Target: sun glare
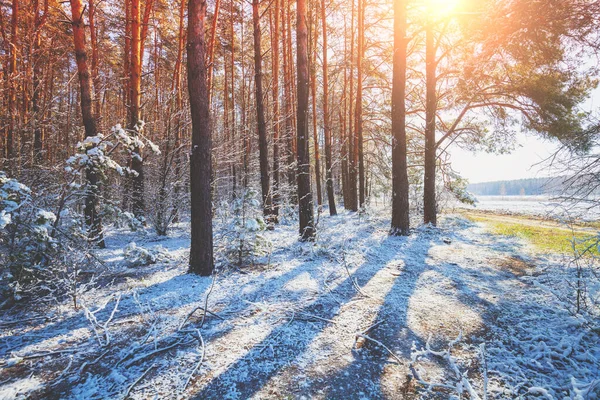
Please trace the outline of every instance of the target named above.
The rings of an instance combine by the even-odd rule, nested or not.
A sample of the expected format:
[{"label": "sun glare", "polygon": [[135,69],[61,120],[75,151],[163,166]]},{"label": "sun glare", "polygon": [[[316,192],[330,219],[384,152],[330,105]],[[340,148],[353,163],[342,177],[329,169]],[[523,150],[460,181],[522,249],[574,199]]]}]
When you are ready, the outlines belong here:
[{"label": "sun glare", "polygon": [[429,15],[440,17],[444,17],[448,16],[459,9],[462,2],[462,0],[425,0]]}]

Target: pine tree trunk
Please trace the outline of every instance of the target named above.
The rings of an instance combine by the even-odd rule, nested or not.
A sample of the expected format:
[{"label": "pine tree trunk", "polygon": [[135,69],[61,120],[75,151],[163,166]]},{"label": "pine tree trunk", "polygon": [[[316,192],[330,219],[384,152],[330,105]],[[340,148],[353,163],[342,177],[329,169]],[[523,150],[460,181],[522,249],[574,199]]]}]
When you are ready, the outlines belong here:
[{"label": "pine tree trunk", "polygon": [[328,106],[329,98],[328,75],[328,64],[327,53],[328,49],[327,36],[326,9],[325,0],[321,0],[321,14],[322,24],[323,46],[323,67],[323,114],[324,136],[325,141],[326,185],[327,194],[328,198],[329,210],[331,216],[337,215],[337,212],[335,202],[333,181],[332,174],[332,148],[331,125]]},{"label": "pine tree trunk", "polygon": [[258,0],[252,0],[253,18],[254,54],[255,78],[255,96],[257,116],[257,125],[259,144],[259,158],[261,181],[263,208],[263,214],[268,218],[272,214],[271,205],[272,203],[270,189],[269,168],[266,126],[262,82],[262,68],[261,35],[259,13]]},{"label": "pine tree trunk", "polygon": [[211,183],[212,162],[211,158],[212,138],[210,115],[210,107],[208,100],[206,57],[206,46],[204,34],[207,4],[206,0],[189,0],[188,7],[188,44],[187,49],[188,83],[192,123],[192,146],[190,154],[191,223],[190,272],[204,276],[208,276],[212,274],[214,268],[213,253]]},{"label": "pine tree trunk", "polygon": [[392,101],[392,211],[391,234],[396,235],[408,235],[410,227],[409,212],[409,186],[407,168],[406,119],[406,106],[405,102],[406,88],[407,53],[407,40],[406,36],[407,30],[406,0],[394,0],[394,45]]},{"label": "pine tree trunk", "polygon": [[[86,137],[96,136],[97,132],[96,123],[92,110],[93,95],[91,78],[87,61],[87,55],[85,47],[85,25],[83,21],[83,9],[81,0],[70,0],[72,15],[72,21],[74,44],[80,89],[80,102],[85,133]],[[93,167],[86,168],[86,177],[88,185],[86,192],[84,211],[86,223],[88,227],[88,237],[97,244],[101,249],[105,247],[102,230],[101,219],[98,213],[98,201],[99,179]]]},{"label": "pine tree trunk", "polygon": [[[131,49],[130,84],[131,96],[129,129],[133,135],[137,135],[140,128],[139,124],[140,120],[141,106],[141,73],[142,51],[140,16],[140,0],[131,0]],[[141,148],[135,147],[132,152],[131,163],[131,168],[135,173],[132,179],[132,209],[135,216],[139,218],[144,218],[144,184],[143,161]]]},{"label": "pine tree trunk", "polygon": [[272,35],[272,67],[273,83],[272,87],[273,95],[273,171],[273,210],[274,218],[278,218],[280,203],[280,175],[279,171],[280,167],[280,125],[279,96],[279,59],[280,53],[279,49],[280,17],[280,0],[275,0],[275,9],[274,13],[275,17],[274,29]]},{"label": "pine tree trunk", "polygon": [[357,87],[356,110],[356,132],[355,139],[354,160],[355,166],[358,165],[358,180],[359,206],[363,207],[365,203],[365,177],[363,141],[363,117],[362,108],[363,68],[364,46],[365,29],[364,26],[365,4],[365,0],[358,0],[358,36],[357,40],[358,44],[357,55]]},{"label": "pine tree trunk", "polygon": [[17,54],[18,44],[17,40],[18,30],[19,6],[19,0],[12,0],[11,31],[11,42],[9,45],[8,82],[8,98],[9,126],[7,127],[6,144],[5,143],[7,161],[6,170],[10,172],[14,169],[12,160],[15,156],[14,141],[15,128],[17,124],[17,76]]},{"label": "pine tree trunk", "polygon": [[214,69],[214,58],[216,39],[216,34],[219,16],[221,0],[216,0],[215,6],[215,10],[213,16],[211,32],[211,37],[210,42],[208,48],[208,80],[209,100],[209,104],[212,104],[213,87]]},{"label": "pine tree trunk", "polygon": [[318,134],[317,102],[316,79],[316,65],[318,41],[317,20],[317,8],[315,4],[313,8],[316,13],[310,13],[311,17],[310,26],[310,41],[311,47],[309,52],[311,55],[310,84],[311,88],[312,108],[312,116],[313,136],[315,163],[315,180],[317,196],[317,206],[321,206],[323,203],[322,196],[321,173],[321,158]]},{"label": "pine tree trunk", "polygon": [[354,52],[354,22],[355,0],[352,0],[351,15],[350,42],[350,52],[349,56],[350,60],[349,81],[349,94],[350,94],[348,110],[349,133],[348,138],[348,187],[349,201],[346,208],[351,211],[358,211],[357,185],[357,159],[354,155],[358,153],[355,148],[356,140],[355,129],[355,113],[353,112],[354,100],[354,64],[353,60]]},{"label": "pine tree trunk", "polygon": [[435,181],[436,167],[436,139],[435,141],[437,99],[436,98],[436,50],[434,46],[433,24],[429,21],[426,28],[426,124],[425,128],[424,181],[424,223],[430,223],[435,226],[437,222],[436,197]]},{"label": "pine tree trunk", "polygon": [[309,84],[308,47],[307,15],[306,0],[297,0],[297,120],[297,171],[299,214],[299,219],[300,223],[299,230],[302,240],[311,240],[315,235],[313,200],[310,185],[310,168],[308,116]]},{"label": "pine tree trunk", "polygon": [[41,31],[46,21],[48,10],[48,0],[44,0],[44,7],[43,14],[40,15],[39,0],[34,0],[34,21],[35,29],[33,45],[33,53],[36,60],[33,67],[33,76],[32,80],[33,84],[32,107],[34,127],[33,154],[33,159],[35,164],[40,164],[43,160],[43,147],[44,139],[41,124],[43,117],[40,105],[41,100],[42,84],[41,77],[42,73],[41,69],[42,65],[40,53],[41,51]]}]

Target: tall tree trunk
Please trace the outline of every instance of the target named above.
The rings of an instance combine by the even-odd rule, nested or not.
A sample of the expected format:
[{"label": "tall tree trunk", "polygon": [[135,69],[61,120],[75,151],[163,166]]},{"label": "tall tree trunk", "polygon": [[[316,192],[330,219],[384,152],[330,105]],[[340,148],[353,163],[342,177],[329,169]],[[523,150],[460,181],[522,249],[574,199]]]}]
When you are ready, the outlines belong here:
[{"label": "tall tree trunk", "polygon": [[[87,62],[87,56],[85,42],[85,26],[83,20],[83,8],[81,0],[70,0],[72,15],[72,21],[74,44],[80,89],[80,103],[85,131],[85,137],[91,137],[96,136],[97,132],[96,123],[92,110],[93,95],[91,78]],[[86,177],[88,185],[86,192],[84,212],[90,240],[96,242],[101,249],[105,247],[102,230],[101,219],[98,213],[98,198],[99,180],[93,165],[86,168]]]},{"label": "tall tree trunk", "polygon": [[173,156],[175,167],[175,177],[176,181],[174,187],[174,199],[172,213],[172,222],[179,222],[179,193],[181,189],[180,181],[181,163],[181,158],[179,152],[181,141],[183,99],[181,91],[181,72],[184,46],[185,40],[184,17],[185,12],[186,0],[180,0],[179,19],[178,48],[171,89],[175,97],[175,109],[173,113],[175,118],[174,127],[174,142],[173,146],[175,154]]},{"label": "tall tree trunk", "polygon": [[88,0],[88,14],[90,34],[91,56],[91,73],[94,90],[94,112],[98,127],[101,131],[100,108],[101,103],[100,100],[100,95],[99,90],[100,86],[99,81],[98,65],[99,59],[98,49],[97,30],[95,17],[96,15],[96,7],[95,0]]},{"label": "tall tree trunk", "polygon": [[275,18],[274,29],[272,33],[272,70],[273,82],[272,86],[273,108],[273,213],[275,218],[279,216],[280,198],[280,175],[279,171],[280,167],[280,131],[281,123],[280,125],[279,96],[279,57],[280,53],[279,48],[280,18],[280,0],[275,0]]},{"label": "tall tree trunk", "polygon": [[[141,103],[141,73],[142,51],[140,16],[140,0],[131,0],[131,30],[132,34],[131,41],[131,67],[130,71],[131,75],[130,84],[131,96],[129,130],[135,135],[139,134],[141,129],[140,123]],[[132,179],[132,209],[135,217],[144,217],[144,186],[143,159],[141,149],[136,146],[133,150],[131,160],[131,168],[135,173]]]},{"label": "tall tree trunk", "polygon": [[324,136],[325,141],[326,185],[327,194],[329,207],[329,211],[331,216],[337,215],[334,192],[334,188],[332,174],[332,147],[331,124],[329,112],[328,64],[327,53],[328,49],[327,36],[326,7],[325,0],[321,0],[321,14],[322,24],[323,46],[323,53],[322,57],[323,67],[323,114]]},{"label": "tall tree trunk", "polygon": [[406,88],[407,53],[407,39],[406,35],[407,29],[406,0],[394,0],[394,41],[392,107],[392,210],[391,235],[408,235],[410,227],[409,212],[409,185],[407,169],[406,117],[406,106],[405,102]]},{"label": "tall tree trunk", "polygon": [[211,34],[210,42],[208,48],[208,84],[207,82],[209,93],[209,104],[212,104],[213,85],[214,69],[214,58],[216,39],[216,35],[219,17],[221,0],[216,0],[212,23]]},{"label": "tall tree trunk", "polygon": [[255,96],[257,116],[257,124],[259,147],[259,157],[262,195],[263,209],[263,214],[270,218],[272,213],[271,206],[272,203],[271,198],[270,187],[269,170],[267,136],[264,107],[263,91],[262,84],[262,64],[261,41],[261,35],[259,15],[259,5],[258,0],[252,0],[253,20],[254,54],[255,80]]},{"label": "tall tree trunk", "polygon": [[192,123],[192,139],[190,157],[191,222],[191,238],[189,272],[205,276],[210,276],[214,270],[213,251],[211,185],[212,163],[211,159],[212,137],[210,114],[210,106],[208,99],[206,56],[206,46],[204,34],[207,4],[206,0],[189,0],[188,7],[188,42],[187,49],[188,83]]},{"label": "tall tree trunk", "polygon": [[[342,91],[343,101],[342,108],[340,111],[341,115],[340,117],[342,124],[342,136],[340,153],[341,153],[342,181],[344,208],[349,209],[350,200],[349,191],[348,154],[349,153],[348,148],[349,136],[347,128],[348,104],[348,74],[347,67],[344,65],[343,72],[344,76],[343,93]],[[346,16],[344,16],[344,57],[347,57],[347,31]]]},{"label": "tall tree trunk", "polygon": [[310,184],[310,166],[308,116],[309,84],[308,47],[307,14],[306,0],[297,0],[297,99],[297,174],[299,213],[299,231],[302,240],[310,240],[315,236],[316,232],[314,222],[314,215],[313,202]]},{"label": "tall tree trunk", "polygon": [[44,7],[43,12],[40,16],[39,0],[34,0],[34,23],[35,27],[33,47],[34,58],[33,75],[33,84],[32,107],[34,127],[33,154],[34,163],[39,164],[43,161],[43,146],[44,140],[41,122],[43,119],[43,113],[40,106],[42,87],[42,82],[41,78],[42,72],[42,58],[40,54],[41,50],[41,31],[46,21],[48,13],[48,0],[44,0]]},{"label": "tall tree trunk", "polygon": [[354,26],[355,0],[352,0],[351,13],[350,43],[349,66],[350,64],[349,78],[349,95],[350,93],[348,112],[349,113],[348,120],[349,129],[348,132],[348,157],[349,161],[348,170],[348,184],[349,203],[346,208],[352,211],[358,211],[357,184],[357,161],[354,155],[357,154],[355,143],[356,143],[355,132],[354,128],[356,124],[354,108],[354,51],[354,44],[355,40],[354,35]]},{"label": "tall tree trunk", "polygon": [[6,168],[9,172],[14,169],[11,160],[15,157],[14,140],[15,128],[17,124],[17,82],[17,62],[18,34],[19,0],[12,0],[11,30],[11,41],[9,47],[8,84],[9,84],[8,109],[10,116],[9,126],[7,127],[6,144],[6,155],[7,163]]},{"label": "tall tree trunk", "polygon": [[312,58],[311,62],[312,66],[311,71],[311,80],[312,114],[313,135],[315,162],[315,178],[317,197],[317,206],[321,206],[323,203],[322,196],[321,173],[321,160],[318,135],[317,101],[316,80],[316,65],[318,41],[317,20],[317,8],[315,4],[314,11],[315,11],[314,16],[311,12],[311,28],[310,32],[312,37],[311,44],[311,54]]},{"label": "tall tree trunk", "polygon": [[296,174],[297,167],[296,158],[296,132],[294,132],[295,121],[294,114],[294,90],[294,73],[292,45],[292,31],[291,2],[294,0],[287,0],[287,7],[282,8],[286,19],[285,35],[283,38],[285,55],[284,60],[286,99],[286,128],[288,132],[287,139],[287,146],[288,182],[290,189],[290,201],[295,204],[299,203],[294,189],[297,183]]},{"label": "tall tree trunk", "polygon": [[[315,183],[317,187],[317,206],[323,205],[323,195],[321,189],[321,152],[319,149],[319,131],[317,125],[317,72],[314,66],[317,65],[317,38],[318,38],[316,22],[316,17],[311,21],[312,47],[311,51],[312,59],[311,63],[313,66],[310,71],[310,82],[312,103],[313,140],[315,151]],[[316,6],[315,8],[315,15],[316,13]]]},{"label": "tall tree trunk", "polygon": [[437,222],[436,197],[435,179],[436,171],[436,141],[435,137],[436,125],[436,110],[437,106],[436,89],[436,51],[434,41],[433,24],[428,20],[426,30],[426,112],[424,170],[424,223],[430,223],[435,226]]},{"label": "tall tree trunk", "polygon": [[359,206],[363,208],[365,201],[365,178],[363,141],[363,121],[362,102],[363,98],[362,94],[363,90],[363,67],[365,30],[364,26],[365,18],[365,0],[358,0],[358,22],[357,53],[357,87],[356,110],[356,132],[354,146],[354,164],[358,166],[358,180]]}]

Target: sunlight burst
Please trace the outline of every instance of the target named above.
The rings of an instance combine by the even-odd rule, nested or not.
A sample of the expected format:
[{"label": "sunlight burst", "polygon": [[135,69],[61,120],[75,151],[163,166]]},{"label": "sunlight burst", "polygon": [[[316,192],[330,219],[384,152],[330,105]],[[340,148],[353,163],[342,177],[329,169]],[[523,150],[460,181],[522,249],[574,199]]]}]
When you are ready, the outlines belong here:
[{"label": "sunlight burst", "polygon": [[461,7],[462,0],[425,0],[429,15],[439,17],[446,17],[455,12]]}]

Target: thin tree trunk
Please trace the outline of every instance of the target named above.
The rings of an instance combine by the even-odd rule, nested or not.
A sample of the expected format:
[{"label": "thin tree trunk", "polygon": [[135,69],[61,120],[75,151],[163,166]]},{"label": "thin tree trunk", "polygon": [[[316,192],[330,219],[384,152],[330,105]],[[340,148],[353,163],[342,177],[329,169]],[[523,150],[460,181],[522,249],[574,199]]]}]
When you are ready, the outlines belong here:
[{"label": "thin tree trunk", "polygon": [[280,53],[279,48],[280,18],[280,0],[275,0],[275,22],[274,31],[272,34],[272,64],[273,86],[272,84],[273,98],[273,213],[275,218],[279,216],[280,198],[280,175],[279,171],[280,165],[279,153],[280,145],[280,127],[279,94],[279,57]]},{"label": "thin tree trunk", "polygon": [[259,15],[259,7],[258,0],[252,0],[253,18],[254,55],[255,77],[255,96],[257,116],[257,125],[259,145],[259,157],[262,195],[263,209],[263,214],[268,218],[272,214],[271,205],[272,203],[270,189],[269,169],[267,139],[262,82],[262,64],[261,41],[261,35]]},{"label": "thin tree trunk", "polygon": [[409,185],[407,169],[406,117],[406,106],[405,102],[406,90],[407,48],[407,40],[406,35],[407,29],[406,0],[394,0],[394,45],[392,101],[392,210],[391,235],[408,235],[410,227],[409,212]]},{"label": "thin tree trunk", "polygon": [[39,0],[34,0],[34,19],[35,28],[33,50],[34,56],[33,77],[32,81],[33,85],[32,108],[34,125],[33,162],[39,165],[43,160],[43,146],[44,140],[41,122],[43,119],[43,113],[40,107],[40,102],[42,87],[41,77],[42,73],[41,69],[42,67],[41,57],[39,53],[41,50],[41,31],[46,21],[48,13],[48,0],[44,0],[44,10],[40,16]]},{"label": "thin tree trunk", "polygon": [[181,141],[182,119],[183,100],[181,90],[181,72],[183,53],[185,38],[184,19],[186,0],[180,0],[179,19],[178,48],[177,57],[174,70],[171,91],[174,92],[175,100],[175,111],[173,112],[175,120],[174,143],[173,147],[176,154],[173,157],[175,165],[175,175],[176,181],[174,187],[174,199],[172,213],[173,222],[179,222],[179,194],[181,187],[179,182],[181,167],[181,158],[179,153],[179,149]]},{"label": "thin tree trunk", "polygon": [[9,84],[8,109],[10,116],[9,126],[7,127],[6,146],[6,155],[7,163],[6,168],[9,172],[14,170],[11,160],[15,157],[14,144],[14,133],[17,122],[17,97],[16,93],[17,89],[16,77],[17,65],[17,52],[18,44],[17,40],[18,32],[19,4],[19,0],[13,0],[12,3],[11,28],[11,42],[9,46],[9,57],[8,76]]},{"label": "thin tree trunk", "polygon": [[351,0],[352,2],[351,12],[350,45],[350,56],[349,87],[350,98],[349,101],[349,118],[348,116],[349,128],[348,144],[349,170],[348,184],[349,190],[349,203],[347,209],[354,211],[358,211],[357,184],[357,161],[354,155],[357,154],[357,150],[355,149],[356,137],[354,128],[356,123],[354,110],[354,58],[354,22],[355,0]]},{"label": "thin tree trunk", "polygon": [[309,84],[308,45],[307,19],[306,0],[297,0],[297,31],[296,35],[297,41],[297,113],[297,171],[299,214],[299,231],[302,240],[311,240],[315,235],[313,200],[310,185],[310,166],[308,116]]},{"label": "thin tree trunk", "polygon": [[334,188],[332,174],[332,145],[331,124],[329,112],[328,62],[327,53],[328,49],[327,36],[326,7],[325,0],[321,0],[321,14],[322,24],[323,46],[323,67],[323,114],[324,136],[325,141],[326,185],[327,194],[328,198],[329,210],[331,216],[337,215],[334,192]]},{"label": "thin tree trunk", "polygon": [[[136,136],[140,131],[141,95],[141,76],[142,48],[140,18],[140,0],[131,0],[131,29],[132,33],[131,44],[131,66],[130,70],[131,76],[130,84],[131,88],[131,96],[129,130]],[[142,219],[144,215],[144,185],[143,162],[141,148],[136,146],[132,151],[131,164],[131,168],[135,173],[132,180],[132,209],[135,216]]]},{"label": "thin tree trunk", "polygon": [[433,24],[428,20],[426,30],[426,114],[424,168],[424,223],[430,223],[435,226],[437,222],[436,197],[435,181],[436,167],[436,141],[435,137],[436,123],[436,110],[437,106],[436,91],[436,51],[434,43]]},{"label": "thin tree trunk", "polygon": [[[92,110],[93,92],[91,78],[87,62],[87,55],[85,45],[85,26],[83,20],[83,9],[81,0],[70,0],[72,15],[72,21],[74,44],[80,89],[80,102],[83,122],[85,130],[85,137],[91,137],[96,136],[97,132],[96,123]],[[98,213],[98,199],[99,179],[93,166],[86,168],[86,178],[88,182],[88,187],[86,191],[85,204],[84,211],[86,223],[89,228],[88,237],[97,244],[101,249],[105,247],[102,230],[101,222],[101,218]]]},{"label": "thin tree trunk", "polygon": [[365,30],[364,28],[365,0],[358,0],[358,18],[357,57],[357,86],[356,109],[356,132],[354,146],[354,156],[353,154],[355,169],[358,164],[358,182],[359,206],[363,208],[365,201],[365,178],[363,140],[363,114],[362,110],[363,90],[363,70],[364,44]]},{"label": "thin tree trunk", "polygon": [[213,16],[211,31],[211,35],[210,42],[208,48],[209,51],[208,56],[208,84],[207,82],[209,93],[209,104],[213,103],[212,102],[213,88],[214,64],[214,58],[216,39],[216,35],[219,16],[221,0],[216,0],[215,6],[215,10]]},{"label": "thin tree trunk", "polygon": [[206,58],[206,45],[204,35],[207,0],[189,0],[188,7],[188,44],[187,49],[188,83],[192,123],[192,139],[190,157],[191,220],[190,272],[204,276],[210,276],[214,270],[213,251],[211,188],[212,163],[211,158],[212,136],[210,116],[210,106],[208,98]]},{"label": "thin tree trunk", "polygon": [[317,23],[317,16],[316,18],[317,11],[315,6],[315,14],[311,21],[312,47],[311,52],[312,60],[311,77],[312,111],[313,139],[314,144],[315,166],[315,175],[317,198],[317,206],[321,206],[323,203],[322,196],[321,173],[321,161],[318,136],[317,111],[316,71],[315,66],[316,66],[318,38]]}]

